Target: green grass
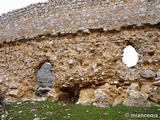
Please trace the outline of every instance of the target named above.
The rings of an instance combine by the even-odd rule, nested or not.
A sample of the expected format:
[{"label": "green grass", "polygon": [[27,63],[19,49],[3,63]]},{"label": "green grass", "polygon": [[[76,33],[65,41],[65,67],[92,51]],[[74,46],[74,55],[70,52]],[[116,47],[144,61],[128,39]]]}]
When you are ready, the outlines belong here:
[{"label": "green grass", "polygon": [[[156,120],[160,119],[160,108],[158,107],[128,107],[121,105],[119,105],[115,107],[105,108],[101,108],[93,106],[86,106],[71,104],[67,104],[55,103],[47,101],[42,101],[44,102],[17,102],[6,105],[3,109],[0,109],[0,116],[1,116],[8,113],[7,118],[7,120],[34,120],[34,118],[40,118],[40,120]],[[125,115],[137,114],[158,114],[159,116],[159,118],[151,117],[125,117]],[[53,113],[50,116],[46,115],[47,112]]]}]

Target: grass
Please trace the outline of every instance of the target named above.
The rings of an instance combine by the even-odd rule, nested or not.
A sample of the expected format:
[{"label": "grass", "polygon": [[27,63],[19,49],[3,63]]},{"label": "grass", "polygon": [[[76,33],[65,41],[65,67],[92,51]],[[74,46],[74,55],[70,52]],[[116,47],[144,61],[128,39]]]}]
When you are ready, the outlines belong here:
[{"label": "grass", "polygon": [[[3,116],[4,114],[8,114],[7,116],[7,120],[33,120],[36,118],[40,118],[40,120],[158,120],[160,117],[160,108],[158,107],[128,107],[121,105],[119,105],[115,107],[105,108],[101,108],[93,106],[86,106],[71,104],[67,104],[55,103],[47,101],[39,102],[19,102],[11,103],[7,105],[0,109],[0,116]],[[150,117],[138,116],[140,114],[149,114],[151,115]],[[131,116],[131,114],[136,114],[137,116],[132,117],[128,117],[128,115]],[[158,118],[150,114],[155,114],[159,116],[159,118]]]}]

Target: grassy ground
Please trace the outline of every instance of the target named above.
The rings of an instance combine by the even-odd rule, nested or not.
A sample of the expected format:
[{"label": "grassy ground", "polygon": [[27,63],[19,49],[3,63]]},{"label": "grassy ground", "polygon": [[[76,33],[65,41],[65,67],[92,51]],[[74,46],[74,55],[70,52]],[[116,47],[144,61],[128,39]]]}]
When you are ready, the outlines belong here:
[{"label": "grassy ground", "polygon": [[9,104],[5,106],[6,107],[0,109],[0,113],[1,119],[6,115],[7,115],[7,119],[6,120],[52,120],[156,120],[160,119],[160,108],[158,107],[152,107],[148,108],[144,107],[128,107],[121,105],[115,106],[117,107],[104,108],[100,108],[92,106],[85,106],[72,104],[68,104],[54,103],[48,101],[45,101],[41,102],[18,102]]}]

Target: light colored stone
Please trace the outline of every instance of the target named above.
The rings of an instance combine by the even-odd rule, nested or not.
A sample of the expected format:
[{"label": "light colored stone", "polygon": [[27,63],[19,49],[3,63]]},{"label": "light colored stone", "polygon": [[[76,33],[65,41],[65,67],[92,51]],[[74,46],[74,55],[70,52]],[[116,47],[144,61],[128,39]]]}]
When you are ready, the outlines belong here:
[{"label": "light colored stone", "polygon": [[39,118],[34,118],[34,120],[42,120]]},{"label": "light colored stone", "polygon": [[94,99],[94,91],[96,91],[92,88],[90,89],[82,89],[80,92],[79,96],[79,100],[78,100],[77,104],[88,105],[93,103]]},{"label": "light colored stone", "polygon": [[6,120],[8,115],[4,114],[1,115],[1,120]]},{"label": "light colored stone", "polygon": [[108,102],[107,96],[105,92],[101,89],[97,89],[96,91],[95,89],[95,102]]},{"label": "light colored stone", "polygon": [[160,80],[160,72],[159,70],[156,74],[155,78],[156,80]]},{"label": "light colored stone", "polygon": [[127,97],[123,103],[125,106],[151,106],[152,104],[147,100],[149,96],[148,94],[133,90],[130,90],[129,92],[129,96]]},{"label": "light colored stone", "polygon": [[[101,28],[106,31],[115,29],[118,30],[123,26],[131,25],[136,24],[137,26],[145,23],[156,24],[158,23],[159,15],[159,4],[158,6],[155,0],[151,5],[146,1],[136,1],[132,3],[129,1],[122,2],[124,1],[96,1],[97,4],[94,4],[93,1],[81,1],[75,0],[77,1],[72,1],[68,2],[64,1],[48,1],[43,5],[39,5],[39,3],[31,5],[26,8],[19,9],[2,15],[0,18],[1,28],[0,26],[0,31],[2,35],[0,37],[0,42],[9,41],[19,40],[24,38],[28,40],[29,38],[33,38],[39,35],[41,35],[42,40],[46,38],[45,34],[48,32],[53,35],[58,35],[58,33],[65,34],[70,33],[75,33],[79,30],[86,29],[88,34],[88,29],[97,29]],[[129,12],[133,9],[132,7],[136,8],[134,12]],[[93,8],[91,10],[89,5],[92,4]],[[14,26],[12,27],[12,20],[14,22]],[[131,6],[128,10],[128,3]],[[41,9],[42,13],[37,10]],[[106,11],[112,10],[112,12],[108,12]],[[44,21],[48,23],[44,25]],[[82,7],[82,9],[78,10],[77,9]],[[26,23],[27,19],[30,22]],[[112,15],[114,11],[114,18]],[[62,12],[65,16],[65,17],[61,14]],[[33,21],[30,19],[34,17]],[[33,33],[29,30],[32,29]],[[70,13],[67,13],[69,9]],[[104,15],[106,17],[100,17]],[[59,19],[62,17],[65,19]],[[111,22],[113,24],[107,24]],[[11,27],[14,30],[10,30]],[[80,6],[83,4],[85,6]],[[52,5],[55,7],[50,7]],[[141,6],[139,9],[139,4]],[[120,12],[115,12],[118,10]],[[147,10],[147,15],[146,13]]]},{"label": "light colored stone", "polygon": [[155,75],[152,70],[145,70],[142,74],[141,72],[141,76],[148,79],[150,78],[154,78],[155,76]]},{"label": "light colored stone", "polygon": [[71,65],[75,62],[71,59],[67,61],[69,62],[68,63]]},{"label": "light colored stone", "polygon": [[114,81],[113,84],[119,84],[119,81]]},{"label": "light colored stone", "polygon": [[39,87],[52,87],[54,84],[54,72],[52,70],[52,66],[49,62],[45,62],[38,71],[36,78],[39,83]]},{"label": "light colored stone", "polygon": [[82,31],[84,32],[82,33],[90,34],[90,31],[88,29],[86,29]]},{"label": "light colored stone", "polygon": [[38,97],[38,98],[34,100],[36,101],[46,101],[48,99],[45,97]]},{"label": "light colored stone", "polygon": [[153,84],[157,86],[160,86],[160,80],[153,83]]},{"label": "light colored stone", "polygon": [[47,87],[44,88],[40,87],[39,86],[38,91],[44,92],[47,91],[47,92],[51,90],[51,88]]},{"label": "light colored stone", "polygon": [[137,90],[137,92],[140,88],[138,83],[132,83],[129,88],[132,90]]},{"label": "light colored stone", "polygon": [[93,105],[99,107],[107,107],[111,106],[111,104],[108,99],[107,96],[106,92],[102,89],[99,89],[95,90],[95,97]]},{"label": "light colored stone", "polygon": [[19,111],[18,114],[24,113],[23,112],[23,111]]},{"label": "light colored stone", "polygon": [[11,90],[8,94],[8,95],[13,96],[18,96],[19,90],[18,89],[15,89]]},{"label": "light colored stone", "polygon": [[107,107],[111,105],[115,100],[118,94],[121,94],[118,92],[120,92],[116,87],[116,86],[111,85],[107,83],[106,84],[101,86],[97,89],[95,91],[95,100],[94,100],[97,107],[98,104],[98,106],[102,104],[102,106]]},{"label": "light colored stone", "polygon": [[8,88],[13,89],[17,89],[18,88],[17,84],[12,84],[8,86],[10,87]]},{"label": "light colored stone", "polygon": [[0,84],[4,82],[2,81],[4,80],[0,79]]},{"label": "light colored stone", "polygon": [[15,104],[19,105],[23,103],[22,102],[18,102]]},{"label": "light colored stone", "polygon": [[54,73],[52,69],[52,65],[48,62],[45,62],[38,71],[36,78],[36,79],[38,82],[38,87],[36,93],[37,96],[42,96],[42,95],[47,93],[47,92],[51,90],[51,89],[54,85],[54,78],[55,80],[54,76]]},{"label": "light colored stone", "polygon": [[53,112],[48,112],[47,111],[46,116],[53,116]]},{"label": "light colored stone", "polygon": [[31,109],[31,112],[37,112],[37,109]]},{"label": "light colored stone", "polygon": [[55,102],[59,100],[59,95],[60,95],[59,91],[57,91],[54,89],[53,89],[47,93],[47,98],[52,101]]}]

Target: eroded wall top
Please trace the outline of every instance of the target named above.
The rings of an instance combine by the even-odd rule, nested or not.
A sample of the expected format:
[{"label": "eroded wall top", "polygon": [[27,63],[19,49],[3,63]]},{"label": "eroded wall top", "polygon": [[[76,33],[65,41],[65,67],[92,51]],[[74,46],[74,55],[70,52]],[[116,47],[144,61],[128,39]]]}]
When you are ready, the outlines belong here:
[{"label": "eroded wall top", "polygon": [[35,37],[39,35],[49,34],[54,35],[58,34],[58,33],[62,34],[71,33],[76,33],[77,31],[91,29],[97,29],[101,28],[105,31],[111,30],[115,29],[119,31],[122,26],[127,26],[131,25],[140,26],[144,24],[156,24],[160,22],[160,0],[57,0],[51,1],[43,3],[33,4],[27,7],[10,12],[1,16],[0,17],[0,43],[23,39],[23,38],[27,39]]}]

